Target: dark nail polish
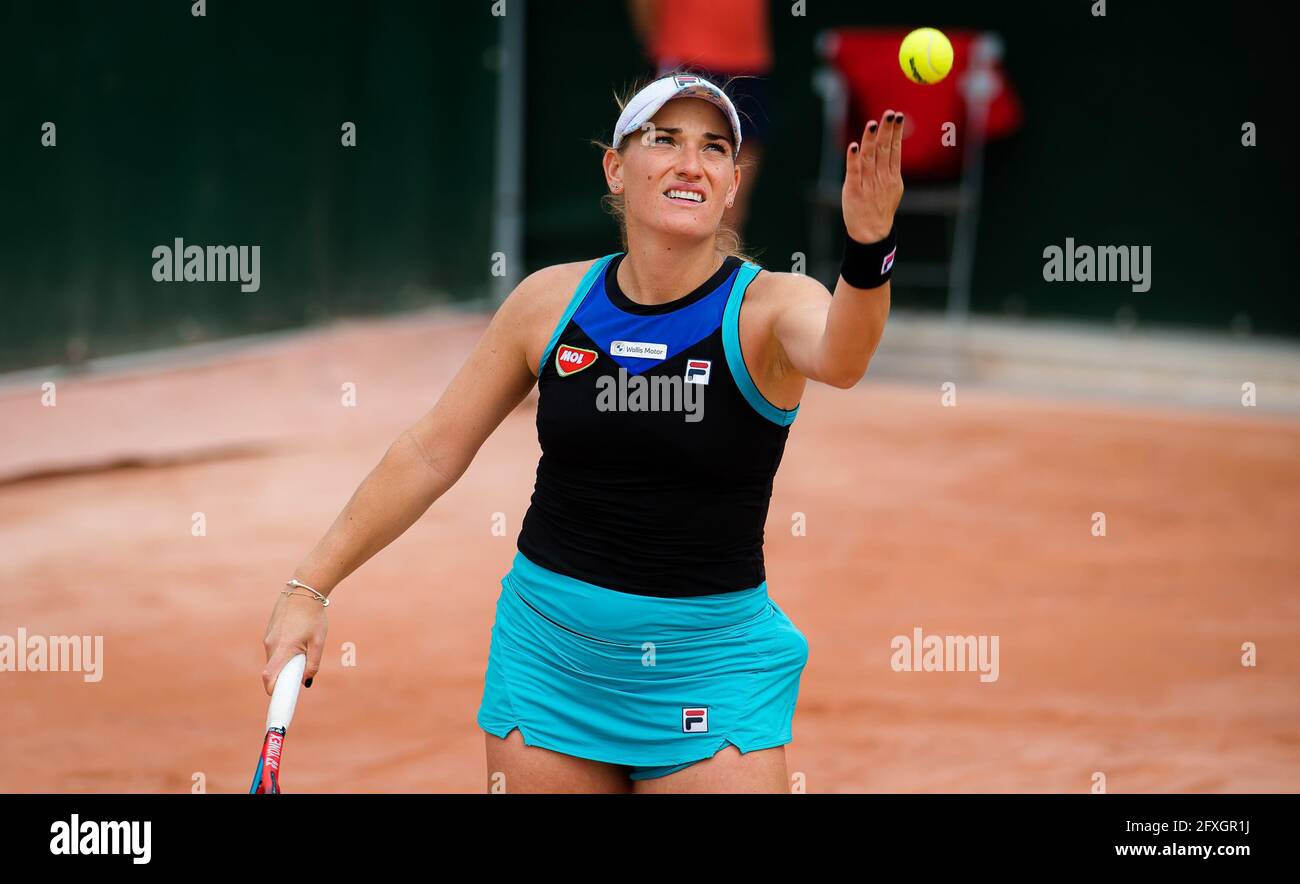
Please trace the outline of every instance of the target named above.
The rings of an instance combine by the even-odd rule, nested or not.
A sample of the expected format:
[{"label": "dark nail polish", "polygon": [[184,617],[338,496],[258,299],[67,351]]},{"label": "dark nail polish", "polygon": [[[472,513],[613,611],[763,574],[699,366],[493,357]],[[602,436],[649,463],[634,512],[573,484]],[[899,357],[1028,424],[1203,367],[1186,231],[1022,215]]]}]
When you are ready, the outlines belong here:
[{"label": "dark nail polish", "polygon": [[885,117],[885,121],[888,122],[892,122],[894,117],[893,113],[888,113]]},{"label": "dark nail polish", "polygon": [[876,123],[871,123],[868,128],[870,132],[874,134],[877,130],[878,127]]},{"label": "dark nail polish", "polygon": [[899,113],[901,114],[897,114],[896,121],[898,124],[902,124],[903,120],[903,114]]},{"label": "dark nail polish", "polygon": [[308,678],[305,683],[305,687],[310,688],[312,685],[314,679],[312,678]]}]

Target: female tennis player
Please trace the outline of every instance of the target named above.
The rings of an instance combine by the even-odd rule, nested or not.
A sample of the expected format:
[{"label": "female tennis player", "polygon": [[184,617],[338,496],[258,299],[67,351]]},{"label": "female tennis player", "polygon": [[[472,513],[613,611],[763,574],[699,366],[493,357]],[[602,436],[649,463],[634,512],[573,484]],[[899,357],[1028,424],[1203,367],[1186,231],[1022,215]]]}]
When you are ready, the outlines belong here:
[{"label": "female tennis player", "polygon": [[846,389],[861,379],[881,337],[888,312],[894,248],[893,218],[903,191],[900,170],[902,115],[888,111],[848,147],[842,197],[846,249],[834,296],[807,276],[766,271],[741,257],[720,219],[740,186],[741,127],[733,104],[721,88],[695,75],[673,74],[653,81],[625,102],[603,159],[604,178],[625,240],[622,253],[540,269],[521,282],[496,313],[473,352],[431,411],[396,440],[280,594],[267,629],[264,683],[269,694],[281,667],[297,653],[307,653],[306,686],[320,667],[328,596],[341,580],[401,534],[462,475],[492,430],[538,385],[537,427],[542,453],[512,567],[502,580],[477,721],[486,734],[488,787],[513,792],[788,792],[785,751],[808,647],[805,639],[767,593],[762,538],[773,482],[807,379]]}]

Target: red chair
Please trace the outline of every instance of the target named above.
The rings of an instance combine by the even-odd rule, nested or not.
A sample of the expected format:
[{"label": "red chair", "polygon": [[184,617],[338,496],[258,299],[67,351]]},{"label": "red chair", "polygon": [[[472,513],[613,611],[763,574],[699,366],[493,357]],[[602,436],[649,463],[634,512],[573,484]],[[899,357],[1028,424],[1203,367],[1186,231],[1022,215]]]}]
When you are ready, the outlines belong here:
[{"label": "red chair", "polygon": [[910,81],[899,68],[898,49],[908,30],[851,28],[821,32],[817,47],[823,63],[814,83],[824,100],[823,150],[817,186],[814,191],[813,271],[820,279],[832,278],[837,272],[842,223],[839,212],[845,148],[860,136],[866,121],[891,108],[905,113],[903,171],[906,188],[899,212],[946,215],[951,219],[951,248],[948,262],[936,264],[900,261],[894,280],[904,285],[948,289],[948,313],[958,318],[967,315],[982,178],[984,142],[1011,134],[1022,124],[1021,106],[1000,66],[1002,44],[996,34],[956,30],[945,31],[954,47],[954,68],[941,84],[921,85]]}]

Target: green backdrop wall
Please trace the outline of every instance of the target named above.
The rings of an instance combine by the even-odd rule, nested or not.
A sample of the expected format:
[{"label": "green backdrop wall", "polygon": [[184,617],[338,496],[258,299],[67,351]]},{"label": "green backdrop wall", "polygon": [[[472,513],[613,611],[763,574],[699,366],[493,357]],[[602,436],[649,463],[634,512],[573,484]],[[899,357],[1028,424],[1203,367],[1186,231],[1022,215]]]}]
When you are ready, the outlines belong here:
[{"label": "green backdrop wall", "polygon": [[[1225,329],[1235,315],[1246,314],[1255,331],[1300,336],[1300,299],[1290,261],[1300,237],[1297,165],[1291,154],[1297,136],[1289,57],[1259,45],[1261,23],[1274,17],[1270,7],[1245,1],[1211,11],[1149,3],[1109,2],[1105,18],[1094,18],[1087,0],[1030,3],[939,0],[894,5],[807,0],[799,17],[791,0],[769,2],[776,62],[770,116],[775,130],[755,198],[747,241],[773,269],[789,269],[792,252],[809,250],[805,187],[816,176],[821,126],[820,102],[812,88],[815,36],[821,29],[841,26],[940,27],[993,30],[1004,39],[1006,69],[1024,104],[1025,124],[1017,135],[989,146],[971,307],[979,312],[1110,318],[1125,304],[1142,320]],[[610,89],[647,72],[626,15],[591,15],[587,4],[537,2],[529,9],[530,82],[548,84],[529,93],[530,119],[565,119],[565,127],[530,142],[528,177],[529,258],[532,265],[605,253],[618,248],[615,226],[598,208],[603,182],[591,138],[608,139],[617,114]],[[1043,248],[1071,236],[1079,243],[1152,246],[1152,289],[1138,294],[1126,284],[1048,284],[1042,280]],[[900,258],[941,247],[942,230],[902,218]],[[897,290],[895,304],[922,308],[943,306],[942,292]],[[1245,149],[1240,142],[1243,121],[1257,123],[1259,146]]]},{"label": "green backdrop wall", "polygon": [[[209,0],[205,18],[193,17],[189,0],[11,0],[0,7],[5,89],[0,97],[0,370],[207,337],[289,327],[331,316],[392,310],[489,293],[497,58],[502,26],[490,0],[341,2]],[[1244,313],[1258,332],[1300,336],[1300,309],[1289,261],[1298,241],[1294,117],[1281,89],[1292,79],[1286,53],[1258,50],[1262,8],[1243,2],[1213,14],[1111,2],[1105,19],[1091,17],[1088,2],[977,4],[947,0],[896,7],[808,0],[800,17],[782,0],[770,4],[777,62],[770,115],[775,126],[748,242],[772,268],[785,269],[792,252],[809,250],[805,189],[817,170],[821,110],[811,87],[816,32],[839,25],[932,25],[995,29],[1006,42],[1006,67],[1025,104],[1023,131],[990,147],[974,283],[974,310],[1110,318],[1125,304],[1142,320],[1221,328]],[[599,255],[618,247],[614,223],[598,208],[603,185],[593,138],[607,139],[615,114],[612,92],[647,71],[620,0],[530,0],[527,15],[527,114],[519,132],[526,160],[526,267]],[[1043,283],[1041,250],[1068,237],[1092,244],[1147,244],[1153,248],[1153,288]],[[191,244],[260,244],[262,290],[243,294],[236,285],[155,283],[151,250],[178,237]],[[938,308],[940,293],[898,290],[897,305]],[[936,245],[933,230],[902,229],[912,254]],[[1258,125],[1259,147],[1241,147],[1240,125],[1249,119]],[[358,147],[339,145],[344,120],[358,124]],[[57,124],[57,147],[39,143],[45,120]]]},{"label": "green backdrop wall", "polygon": [[[188,0],[100,2],[16,0],[0,7],[0,31],[7,37],[0,156],[0,298],[4,299],[0,367],[52,363],[85,346],[91,355],[185,339],[282,328],[333,315],[396,309],[439,298],[487,294],[494,135],[497,21],[483,4],[208,1],[205,18],[193,17]],[[237,285],[157,283],[151,277],[153,247],[180,237],[192,244],[260,244],[262,289],[244,294]],[[57,146],[41,147],[42,122],[56,122]],[[357,125],[357,148],[341,146],[343,122]]]}]

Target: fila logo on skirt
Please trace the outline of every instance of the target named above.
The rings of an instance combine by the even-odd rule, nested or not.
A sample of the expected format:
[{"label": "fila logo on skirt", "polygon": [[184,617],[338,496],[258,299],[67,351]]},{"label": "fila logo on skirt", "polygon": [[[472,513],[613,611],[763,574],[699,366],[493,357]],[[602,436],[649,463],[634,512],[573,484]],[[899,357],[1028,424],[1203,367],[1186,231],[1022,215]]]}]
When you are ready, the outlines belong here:
[{"label": "fila logo on skirt", "polygon": [[684,733],[708,733],[708,707],[683,707],[682,712],[682,729]]},{"label": "fila logo on skirt", "polygon": [[567,345],[561,345],[556,352],[555,364],[558,375],[564,377],[578,372],[594,364],[598,355],[596,351]]}]

